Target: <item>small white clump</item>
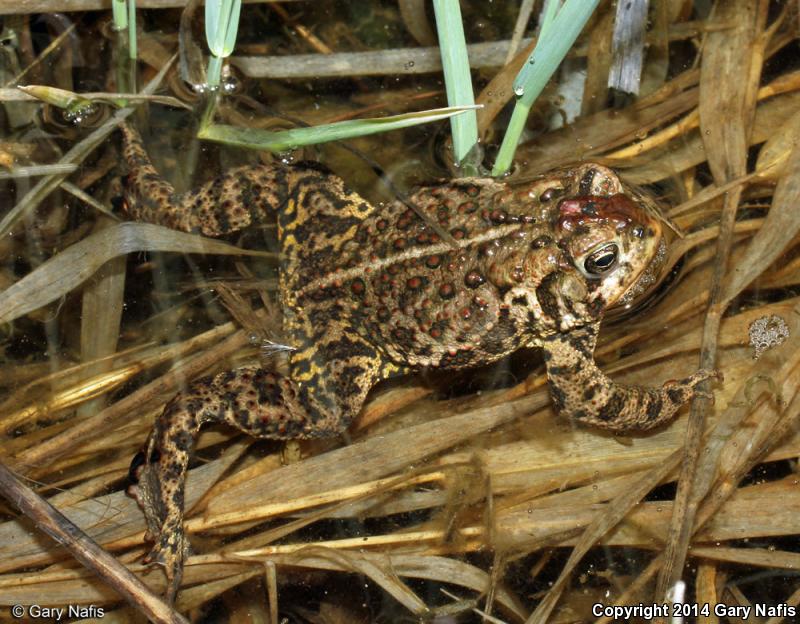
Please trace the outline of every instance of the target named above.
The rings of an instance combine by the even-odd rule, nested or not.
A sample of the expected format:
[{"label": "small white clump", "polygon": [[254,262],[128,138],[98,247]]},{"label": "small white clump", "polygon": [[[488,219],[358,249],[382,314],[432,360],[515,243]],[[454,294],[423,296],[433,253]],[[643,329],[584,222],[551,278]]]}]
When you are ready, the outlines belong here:
[{"label": "small white clump", "polygon": [[754,350],[754,359],[759,359],[762,354],[767,350],[783,343],[790,335],[789,328],[785,321],[780,317],[775,315],[771,315],[758,318],[749,325],[749,342]]}]

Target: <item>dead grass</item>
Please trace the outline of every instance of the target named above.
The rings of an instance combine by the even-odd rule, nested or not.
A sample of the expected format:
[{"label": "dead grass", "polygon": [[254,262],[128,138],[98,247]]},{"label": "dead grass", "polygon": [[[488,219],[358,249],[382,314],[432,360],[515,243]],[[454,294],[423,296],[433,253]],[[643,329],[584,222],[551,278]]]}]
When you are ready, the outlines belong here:
[{"label": "dead grass", "polygon": [[[745,573],[763,568],[777,575],[800,567],[796,546],[800,495],[794,461],[800,452],[800,314],[798,252],[800,221],[799,72],[776,69],[797,44],[796,3],[774,3],[783,10],[767,14],[768,2],[731,0],[705,21],[693,18],[691,2],[670,3],[653,23],[653,40],[681,43],[686,70],[667,74],[663,54],[645,62],[644,94],[619,110],[607,110],[601,73],[610,66],[608,5],[580,49],[590,60],[584,116],[562,129],[543,133],[519,149],[518,181],[567,162],[589,159],[609,163],[636,183],[657,185],[684,237],[675,241],[668,262],[683,266],[679,279],[655,305],[603,330],[596,357],[618,381],[651,385],[711,365],[726,376],[714,389],[715,403],[699,401],[672,425],[651,435],[621,438],[574,427],[552,415],[541,367],[507,388],[437,401],[437,384],[415,379],[377,389],[350,434],[351,441],[291,444],[283,452],[219,429],[203,432],[188,483],[186,527],[199,552],[188,561],[177,609],[190,611],[248,581],[246,594],[226,606],[233,614],[260,609],[274,623],[279,609],[300,614],[280,598],[295,583],[341,588],[341,573],[355,573],[418,617],[469,609],[503,622],[588,621],[592,601],[621,604],[661,602],[664,590],[682,578],[697,601],[800,603],[800,590],[791,576],[769,595],[761,584],[738,585]],[[3,222],[0,310],[5,338],[2,459],[77,525],[157,591],[164,591],[161,571],[142,567],[144,516],[123,490],[127,467],[164,402],[192,377],[259,359],[249,336],[280,342],[269,283],[254,277],[242,248],[170,232],[139,233],[154,226],[125,225],[78,225],[52,193],[69,173],[58,173],[26,192],[21,182]],[[7,506],[0,528],[0,604],[96,604],[127,618],[118,596]],[[114,259],[148,250],[241,255],[238,281],[229,270],[219,293],[231,315],[208,292],[215,285],[189,263],[177,280],[188,293],[178,296],[156,283],[161,311],[121,321],[121,311],[145,273],[168,262],[159,254],[140,266]],[[349,115],[354,108],[396,110],[413,98],[385,92],[303,114],[308,98],[287,100],[286,111],[309,122]],[[497,114],[511,97],[514,72],[498,68],[483,77],[481,132],[497,137]],[[786,321],[791,337],[756,360],[747,338],[752,321],[772,314]],[[142,35],[143,58],[159,71],[174,49],[173,41]],[[52,341],[49,349],[22,359],[9,346],[26,330]],[[314,597],[349,621],[370,621],[350,597]],[[372,184],[372,171],[335,146],[325,152],[346,161],[356,184]],[[425,37],[414,2],[400,2],[411,33]],[[452,592],[433,602],[414,590],[409,578]],[[80,163],[96,146],[75,150],[45,162]],[[300,27],[284,44],[298,53],[307,52]],[[340,42],[321,26],[315,36],[335,53]],[[198,291],[216,328],[196,317]],[[646,498],[654,489],[680,479],[677,492]],[[614,563],[626,553],[635,553],[639,566]],[[113,193],[86,182],[103,203]],[[264,113],[260,105],[245,99],[242,109]],[[389,163],[403,144],[378,156]],[[291,24],[302,25],[306,14],[291,14]],[[176,98],[186,94],[166,75]],[[358,143],[369,154],[379,143]],[[30,269],[13,271],[17,257]]]}]

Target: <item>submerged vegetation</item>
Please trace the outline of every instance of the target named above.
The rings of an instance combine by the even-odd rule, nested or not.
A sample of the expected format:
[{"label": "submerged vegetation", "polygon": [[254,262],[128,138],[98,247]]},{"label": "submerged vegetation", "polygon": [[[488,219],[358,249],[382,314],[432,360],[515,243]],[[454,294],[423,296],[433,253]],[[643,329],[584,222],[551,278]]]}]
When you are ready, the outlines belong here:
[{"label": "submerged vegetation", "polygon": [[[410,617],[516,622],[590,621],[593,604],[657,603],[681,579],[690,603],[798,605],[798,569],[800,329],[800,55],[797,2],[737,0],[718,2],[654,0],[642,23],[631,2],[462,2],[455,30],[439,14],[459,8],[451,1],[245,3],[235,27],[216,21],[205,46],[203,16],[172,2],[140,1],[137,23],[132,2],[112,2],[116,28],[128,33],[124,55],[108,11],[93,0],[71,1],[41,0],[32,15],[16,15],[18,4],[0,1],[3,16],[0,254],[0,425],[0,461],[157,592],[163,592],[162,570],[142,565],[144,516],[124,491],[128,465],[166,401],[192,378],[260,360],[280,367],[281,340],[272,227],[223,242],[137,223],[120,223],[112,201],[119,193],[120,160],[114,127],[127,117],[144,130],[161,167],[179,188],[187,188],[230,166],[256,160],[256,152],[196,141],[195,135],[274,150],[281,161],[320,160],[376,204],[433,178],[507,169],[517,146],[509,182],[522,182],[555,167],[583,160],[602,162],[659,197],[674,232],[663,281],[637,309],[613,311],[601,331],[597,361],[618,381],[650,385],[703,367],[720,369],[726,379],[675,423],[653,434],[622,439],[571,426],[552,413],[539,354],[528,350],[493,367],[452,376],[409,377],[376,388],[345,443],[335,440],[286,444],[250,440],[222,428],[204,431],[187,487],[187,531],[195,544],[176,607],[230,619],[250,612],[270,622],[397,621]],[[127,619],[134,608],[18,514],[11,499],[0,523],[0,604],[93,604]],[[632,73],[638,94],[609,90],[609,74]],[[443,36],[454,49],[443,61],[437,46]],[[237,2],[221,3],[222,13],[238,18]],[[460,119],[450,134],[444,118]]]}]

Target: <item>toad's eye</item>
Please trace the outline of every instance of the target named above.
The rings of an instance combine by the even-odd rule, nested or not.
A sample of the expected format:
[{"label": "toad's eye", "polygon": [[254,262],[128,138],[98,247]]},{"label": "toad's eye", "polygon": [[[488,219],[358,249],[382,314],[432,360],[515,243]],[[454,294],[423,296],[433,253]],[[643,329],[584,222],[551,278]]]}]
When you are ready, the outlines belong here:
[{"label": "toad's eye", "polygon": [[584,268],[588,274],[600,276],[608,272],[615,267],[618,257],[618,247],[614,242],[603,246],[590,254],[584,261]]}]

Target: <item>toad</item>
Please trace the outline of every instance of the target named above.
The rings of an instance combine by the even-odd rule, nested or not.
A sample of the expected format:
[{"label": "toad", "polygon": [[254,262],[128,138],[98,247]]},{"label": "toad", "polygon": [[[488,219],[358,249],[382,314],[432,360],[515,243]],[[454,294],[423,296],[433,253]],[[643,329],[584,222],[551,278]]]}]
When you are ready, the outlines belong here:
[{"label": "toad", "polygon": [[170,599],[179,587],[186,545],[182,524],[186,472],[196,435],[203,424],[224,423],[258,438],[296,439],[335,435],[344,431],[357,415],[375,382],[429,367],[452,370],[489,364],[525,346],[542,348],[552,402],[563,418],[614,431],[646,430],[669,421],[684,404],[699,394],[696,385],[714,375],[705,370],[655,389],[614,383],[595,364],[593,356],[603,311],[639,292],[665,257],[663,222],[654,203],[605,167],[589,163],[551,172],[518,189],[495,179],[458,179],[418,189],[409,199],[426,218],[399,201],[377,208],[346,187],[340,178],[315,166],[260,165],[234,169],[196,190],[179,195],[154,169],[135,130],[124,126],[124,152],[129,168],[123,204],[131,218],[210,236],[224,235],[257,223],[277,221],[280,261],[279,295],[284,314],[283,329],[291,346],[287,376],[252,365],[197,380],[168,403],[131,468],[132,492],[144,510],[154,546],[147,559],[165,565]]}]

